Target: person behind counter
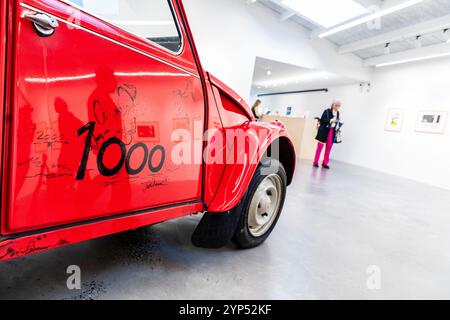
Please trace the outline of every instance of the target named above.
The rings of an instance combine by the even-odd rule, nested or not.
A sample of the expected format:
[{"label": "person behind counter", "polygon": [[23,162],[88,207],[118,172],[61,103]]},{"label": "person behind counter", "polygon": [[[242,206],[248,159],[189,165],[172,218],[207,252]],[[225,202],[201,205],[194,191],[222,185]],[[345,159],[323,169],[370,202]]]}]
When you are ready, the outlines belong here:
[{"label": "person behind counter", "polygon": [[262,110],[262,101],[258,99],[255,103],[251,109],[254,116],[256,120],[260,120],[263,114],[261,108]]}]

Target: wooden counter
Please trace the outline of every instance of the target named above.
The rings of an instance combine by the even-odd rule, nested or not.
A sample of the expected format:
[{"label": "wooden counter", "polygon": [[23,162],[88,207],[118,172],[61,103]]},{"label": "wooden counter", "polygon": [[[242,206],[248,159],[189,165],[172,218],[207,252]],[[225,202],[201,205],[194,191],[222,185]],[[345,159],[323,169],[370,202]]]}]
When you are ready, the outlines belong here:
[{"label": "wooden counter", "polygon": [[313,161],[317,145],[315,138],[317,134],[317,121],[314,119],[309,119],[293,117],[289,117],[268,115],[264,115],[261,121],[268,122],[279,121],[285,124],[288,133],[292,137],[297,154],[298,158]]}]

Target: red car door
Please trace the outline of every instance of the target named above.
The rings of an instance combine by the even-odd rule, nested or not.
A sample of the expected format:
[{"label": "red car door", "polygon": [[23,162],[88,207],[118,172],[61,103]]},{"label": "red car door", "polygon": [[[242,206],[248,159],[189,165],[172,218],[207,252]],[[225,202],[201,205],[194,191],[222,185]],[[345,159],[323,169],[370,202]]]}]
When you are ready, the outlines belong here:
[{"label": "red car door", "polygon": [[[201,80],[176,5],[167,0],[78,0],[68,1],[46,0],[14,0],[15,9],[10,42],[12,49],[10,81],[14,83],[8,108],[13,118],[8,129],[9,170],[3,233],[8,234],[63,225],[191,202],[201,201],[202,161],[201,162],[203,125],[205,114]],[[184,145],[190,154],[180,154],[179,143]]]}]

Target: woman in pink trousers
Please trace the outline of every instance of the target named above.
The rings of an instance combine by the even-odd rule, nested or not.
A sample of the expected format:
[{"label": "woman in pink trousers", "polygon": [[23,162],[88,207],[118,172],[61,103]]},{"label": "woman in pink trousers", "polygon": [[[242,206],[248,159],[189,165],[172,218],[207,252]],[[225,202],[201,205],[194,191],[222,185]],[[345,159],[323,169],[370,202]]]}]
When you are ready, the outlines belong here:
[{"label": "woman in pink trousers", "polygon": [[330,155],[334,142],[335,144],[336,133],[342,125],[340,121],[340,110],[342,103],[338,100],[334,100],[332,104],[331,108],[325,110],[320,120],[320,125],[316,139],[318,143],[314,163],[314,167],[319,167],[320,158],[325,145],[325,154],[324,159],[322,165],[324,169],[330,169],[329,165],[330,159]]}]

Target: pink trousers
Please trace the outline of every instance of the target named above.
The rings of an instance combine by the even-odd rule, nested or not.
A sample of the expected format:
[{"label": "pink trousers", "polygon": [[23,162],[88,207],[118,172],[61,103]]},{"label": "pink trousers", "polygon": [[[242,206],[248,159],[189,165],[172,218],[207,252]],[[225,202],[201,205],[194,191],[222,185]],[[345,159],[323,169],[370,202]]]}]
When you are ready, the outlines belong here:
[{"label": "pink trousers", "polygon": [[320,159],[324,145],[326,145],[325,150],[325,154],[324,158],[323,165],[328,166],[328,165],[330,161],[330,155],[334,142],[334,133],[335,129],[331,127],[326,144],[320,143],[319,141],[317,148],[315,157],[314,164],[318,166]]}]

